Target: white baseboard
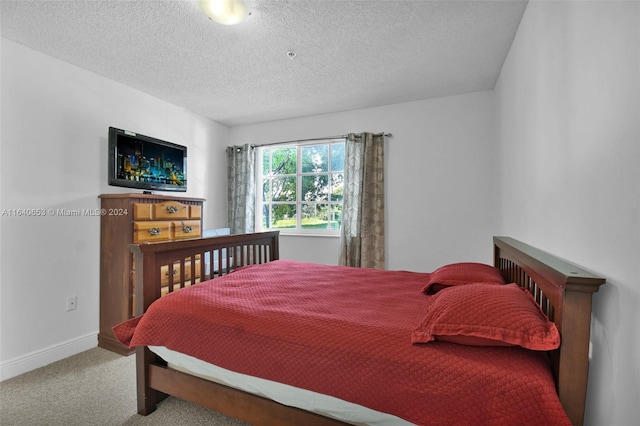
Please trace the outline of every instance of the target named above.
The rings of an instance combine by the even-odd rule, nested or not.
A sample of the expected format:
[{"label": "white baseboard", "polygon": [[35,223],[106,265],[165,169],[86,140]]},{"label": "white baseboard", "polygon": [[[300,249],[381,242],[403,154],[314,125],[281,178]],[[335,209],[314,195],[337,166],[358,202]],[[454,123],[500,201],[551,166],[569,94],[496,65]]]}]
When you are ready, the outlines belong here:
[{"label": "white baseboard", "polygon": [[68,357],[93,348],[97,346],[97,332],[93,332],[85,335],[26,354],[0,363],[0,381],[5,380],[36,369]]}]

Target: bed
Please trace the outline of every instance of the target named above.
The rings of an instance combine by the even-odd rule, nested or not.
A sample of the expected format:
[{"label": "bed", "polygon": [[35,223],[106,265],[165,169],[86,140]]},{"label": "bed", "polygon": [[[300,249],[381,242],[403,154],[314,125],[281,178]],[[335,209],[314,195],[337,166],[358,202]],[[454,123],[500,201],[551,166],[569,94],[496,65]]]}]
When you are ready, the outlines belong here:
[{"label": "bed", "polygon": [[[123,343],[136,347],[138,413],[148,416],[167,395],[190,401],[253,424],[294,425],[370,424],[583,424],[587,383],[592,295],[606,280],[510,237],[494,237],[494,265],[503,282],[462,285],[445,281],[424,285],[440,272],[379,271],[310,264],[279,259],[278,231],[162,243],[131,245],[135,257],[137,317],[113,329]],[[492,300],[494,291],[517,296],[524,293],[552,327],[539,325],[526,343],[510,341],[512,335],[488,336],[501,344],[448,340],[446,331],[434,329],[423,312],[449,314],[452,298]],[[517,323],[526,316],[479,303],[501,313],[502,321]],[[211,268],[196,259],[209,258],[229,268]],[[261,310],[268,313],[258,319],[235,316]],[[293,327],[295,339],[283,334],[287,327]],[[168,277],[161,276],[168,270],[181,271]],[[346,277],[350,285],[333,285]],[[172,309],[178,316],[167,317]],[[203,277],[193,282],[188,277]]]}]

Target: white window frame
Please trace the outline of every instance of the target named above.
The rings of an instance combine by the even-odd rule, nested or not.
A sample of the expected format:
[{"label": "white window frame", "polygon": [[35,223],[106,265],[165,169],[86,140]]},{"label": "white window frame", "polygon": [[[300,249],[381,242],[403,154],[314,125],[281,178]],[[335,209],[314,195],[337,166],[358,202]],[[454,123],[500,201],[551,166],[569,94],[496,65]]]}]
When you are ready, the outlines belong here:
[{"label": "white window frame", "polygon": [[[301,227],[302,216],[301,211],[301,204],[308,203],[300,199],[302,192],[302,176],[308,176],[315,173],[301,173],[302,161],[302,147],[306,146],[321,145],[329,145],[337,143],[346,143],[346,138],[328,138],[302,142],[294,142],[279,144],[272,144],[258,147],[256,162],[257,173],[256,174],[256,193],[255,222],[257,231],[279,230],[282,235],[320,236],[335,237],[340,236],[340,229],[305,229]],[[262,195],[263,173],[262,161],[264,149],[269,149],[286,148],[296,147],[297,158],[296,165],[296,215],[297,223],[296,228],[267,228],[263,227],[263,208]],[[331,163],[331,148],[328,155],[329,166]],[[329,181],[334,172],[329,169]],[[317,174],[326,174],[323,172]],[[344,175],[344,167],[342,172]]]}]

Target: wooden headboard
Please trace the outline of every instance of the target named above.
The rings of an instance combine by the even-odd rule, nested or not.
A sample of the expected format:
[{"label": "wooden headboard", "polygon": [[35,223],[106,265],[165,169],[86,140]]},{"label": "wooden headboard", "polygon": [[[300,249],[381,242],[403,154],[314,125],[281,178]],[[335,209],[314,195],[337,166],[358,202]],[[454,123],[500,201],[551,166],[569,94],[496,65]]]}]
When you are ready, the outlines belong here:
[{"label": "wooden headboard", "polygon": [[589,363],[589,349],[592,303],[592,294],[598,291],[600,286],[605,283],[605,279],[550,254],[508,237],[494,237],[494,263],[502,272],[507,282],[514,282],[529,290],[548,317],[555,323],[561,334],[561,347],[550,354],[559,397],[572,423],[576,425],[583,425]]}]

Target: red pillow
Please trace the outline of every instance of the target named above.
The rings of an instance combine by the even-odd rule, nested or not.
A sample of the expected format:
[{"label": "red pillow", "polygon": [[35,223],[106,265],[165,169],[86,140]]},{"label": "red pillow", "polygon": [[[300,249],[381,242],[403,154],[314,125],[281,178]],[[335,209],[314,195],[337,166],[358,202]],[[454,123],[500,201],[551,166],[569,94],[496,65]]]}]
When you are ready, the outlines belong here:
[{"label": "red pillow", "polygon": [[522,289],[516,284],[500,285],[470,284],[464,286],[452,287],[438,293],[431,298],[427,313],[420,324],[412,333],[412,343],[425,343],[438,340],[477,346],[511,346],[515,345],[534,350],[553,350],[560,346],[560,335],[555,325],[549,321],[528,291]]},{"label": "red pillow", "polygon": [[505,284],[501,271],[497,268],[486,264],[469,262],[464,262],[460,263],[455,263],[443,266],[430,274],[430,279],[423,289],[423,293],[434,294],[444,288],[451,286],[464,285],[474,283],[497,284]]}]

